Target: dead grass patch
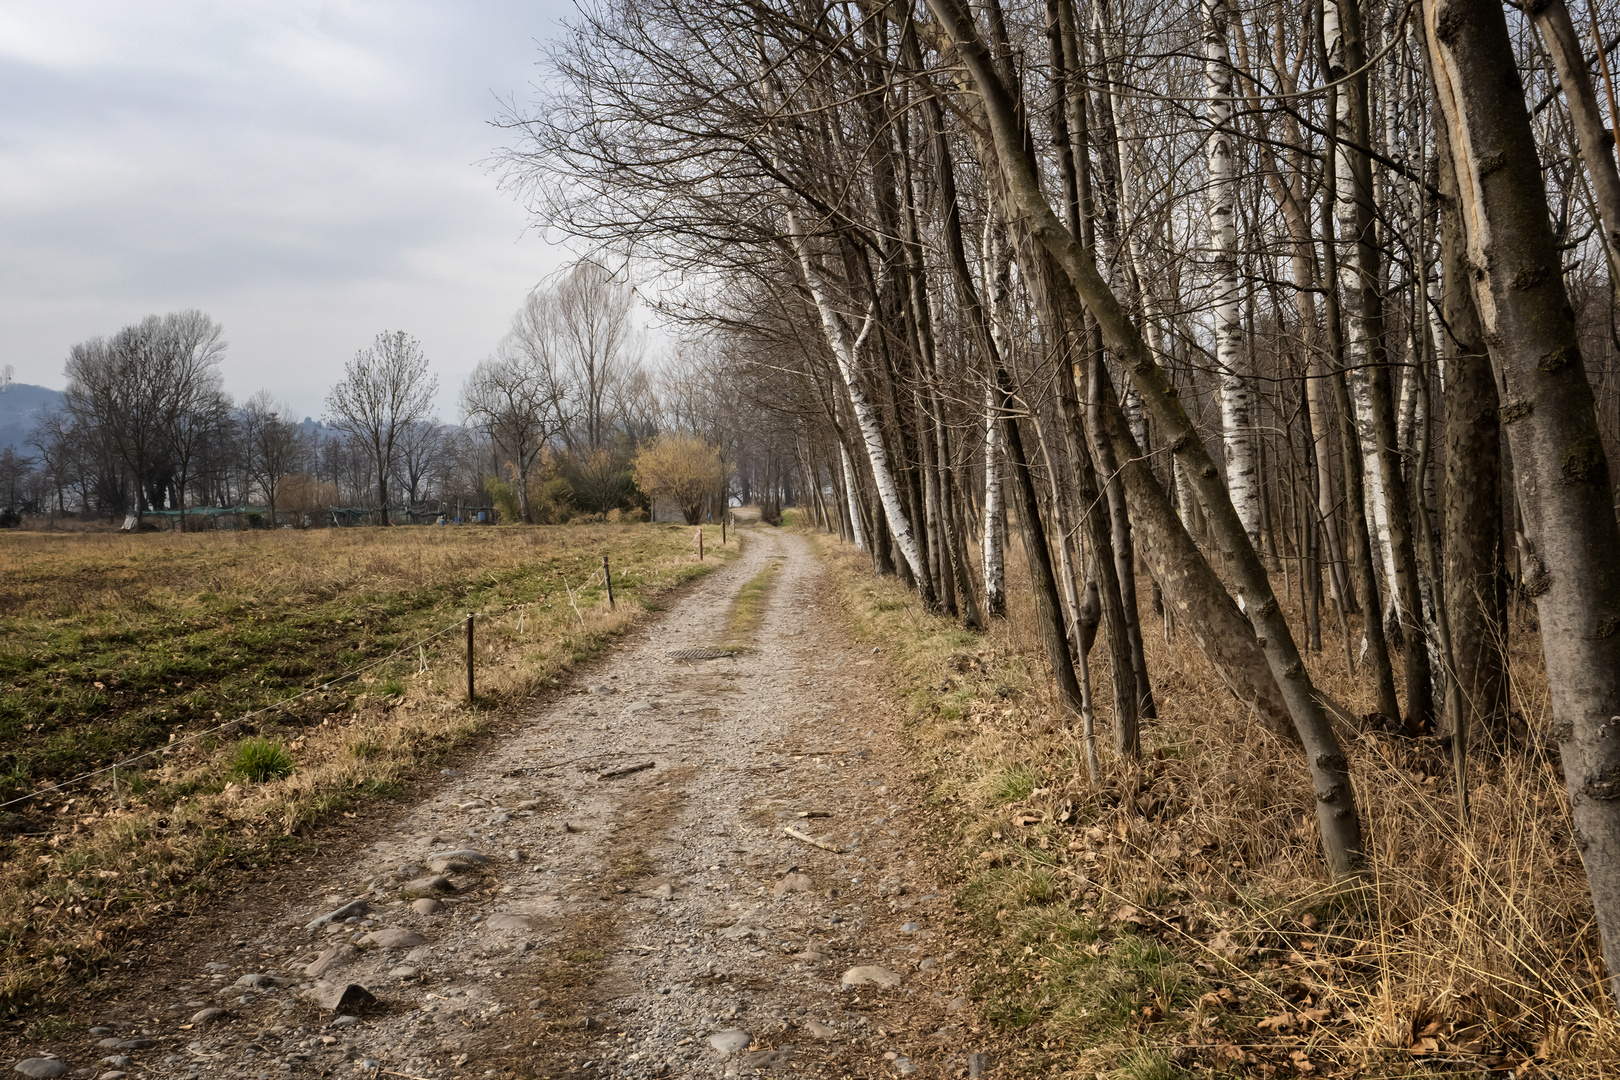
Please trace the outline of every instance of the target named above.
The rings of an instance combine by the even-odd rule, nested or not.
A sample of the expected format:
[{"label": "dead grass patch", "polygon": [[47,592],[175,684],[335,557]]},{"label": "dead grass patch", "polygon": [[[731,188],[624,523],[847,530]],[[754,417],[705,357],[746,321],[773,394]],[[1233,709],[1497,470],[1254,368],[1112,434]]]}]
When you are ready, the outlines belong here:
[{"label": "dead grass patch", "polygon": [[[1600,955],[1555,753],[1473,762],[1475,824],[1465,829],[1456,817],[1445,755],[1436,741],[1343,730],[1364,815],[1372,873],[1366,889],[1348,894],[1325,881],[1308,778],[1297,752],[1254,724],[1183,634],[1167,641],[1150,611],[1146,646],[1161,718],[1144,724],[1142,762],[1105,761],[1105,782],[1088,784],[1076,732],[1068,730],[1045,678],[1027,590],[1010,590],[1008,617],[980,635],[929,614],[896,581],[873,579],[867,557],[822,536],[830,570],[858,636],[880,647],[895,677],[907,683],[904,725],[946,819],[963,883],[959,899],[983,941],[978,994],[988,1015],[1047,1059],[1048,1074],[1154,1080],[1190,1073],[1387,1076],[1460,1071],[1591,1077],[1612,1075],[1620,1061],[1620,1031],[1602,985]],[[1533,628],[1513,628],[1514,705],[1536,741],[1550,746],[1545,678]],[[1358,714],[1373,711],[1371,685],[1346,675],[1343,642],[1330,640],[1311,662],[1313,678]],[[1099,687],[1099,727],[1105,730],[1111,711],[1105,674]],[[1108,671],[1100,642],[1092,670]]]}]

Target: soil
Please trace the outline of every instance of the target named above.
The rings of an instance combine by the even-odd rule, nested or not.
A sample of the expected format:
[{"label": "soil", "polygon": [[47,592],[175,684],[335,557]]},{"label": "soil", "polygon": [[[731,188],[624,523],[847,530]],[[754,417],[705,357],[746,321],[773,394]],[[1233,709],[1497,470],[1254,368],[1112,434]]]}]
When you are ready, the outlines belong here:
[{"label": "soil", "polygon": [[[997,1075],[969,990],[971,942],[928,838],[933,816],[906,763],[880,657],[849,638],[806,539],[755,527],[739,560],[687,589],[660,621],[611,653],[566,694],[537,705],[390,815],[360,817],[315,860],[266,869],[264,878],[216,895],[209,913],[156,928],[136,960],[105,984],[100,999],[74,1004],[59,1037],[11,1048],[18,1058],[55,1057],[71,1075],[94,1077],[696,1077],[771,1075],[849,1077]],[[733,596],[773,559],[781,565],[750,647],[711,659],[671,656],[725,642]],[[320,925],[316,920],[359,899],[365,906]]]}]

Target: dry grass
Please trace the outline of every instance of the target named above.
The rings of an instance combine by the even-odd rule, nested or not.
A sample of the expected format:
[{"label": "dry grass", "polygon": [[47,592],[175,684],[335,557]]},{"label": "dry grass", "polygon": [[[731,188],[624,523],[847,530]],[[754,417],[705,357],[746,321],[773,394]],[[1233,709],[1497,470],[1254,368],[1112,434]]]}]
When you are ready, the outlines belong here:
[{"label": "dry grass", "polygon": [[[550,685],[638,621],[668,589],[737,554],[709,536],[715,554],[701,566],[692,560],[690,529],[648,525],[543,528],[362,530],[142,536],[13,534],[0,537],[0,749],[10,770],[8,799],[30,791],[40,795],[11,807],[0,849],[0,1006],[13,1013],[46,1005],[73,980],[91,978],[114,963],[154,915],[201,899],[232,866],[254,866],[303,847],[313,826],[353,814],[367,798],[397,796],[413,776],[488,726],[495,704],[514,702]],[[243,750],[250,737],[278,744],[293,764],[287,776],[255,783],[232,773],[240,755],[275,758],[269,746]],[[466,702],[464,615],[477,611],[478,702]],[[153,748],[146,761],[54,794],[49,784]],[[218,725],[313,687],[318,691],[219,732]],[[611,558],[617,607],[610,611],[598,574],[603,553]],[[350,681],[331,677],[393,655]],[[422,649],[414,643],[448,629]]]},{"label": "dry grass", "polygon": [[[1600,956],[1555,754],[1473,762],[1474,826],[1464,829],[1456,816],[1445,755],[1435,741],[1343,730],[1358,788],[1373,872],[1367,888],[1352,893],[1330,887],[1322,867],[1311,790],[1300,755],[1251,722],[1183,634],[1168,644],[1150,611],[1146,646],[1161,718],[1143,725],[1144,760],[1136,767],[1105,760],[1107,782],[1093,789],[1045,678],[1026,589],[1012,589],[1010,617],[979,636],[928,614],[896,582],[873,580],[866,557],[822,538],[848,611],[863,637],[882,644],[895,672],[915,673],[905,722],[950,821],[965,880],[960,900],[984,934],[982,997],[989,1017],[1024,1036],[1031,1069],[1085,1077],[1111,1072],[1138,1080],[1207,1072],[1375,1076],[1499,1070],[1587,1077],[1612,1075],[1620,1062],[1620,1030],[1602,988]],[[1524,722],[1542,740],[1548,728],[1545,681],[1534,631],[1514,628],[1514,700]],[[1342,642],[1328,641],[1312,675],[1354,712],[1372,712],[1372,687],[1346,675]],[[1100,674],[1099,730],[1108,730],[1107,662],[1100,642],[1092,667]]]}]

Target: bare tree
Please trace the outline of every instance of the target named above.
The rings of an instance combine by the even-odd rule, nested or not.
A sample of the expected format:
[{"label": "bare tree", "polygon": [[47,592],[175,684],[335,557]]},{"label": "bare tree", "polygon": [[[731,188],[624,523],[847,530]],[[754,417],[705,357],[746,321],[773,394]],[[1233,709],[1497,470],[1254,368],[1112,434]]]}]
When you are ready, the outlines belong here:
[{"label": "bare tree", "polygon": [[388,509],[388,478],[393,467],[398,444],[406,426],[427,416],[438,387],[437,377],[429,373],[427,360],[417,340],[402,331],[380,333],[371,347],[361,350],[346,365],[344,378],[330,390],[326,402],[331,422],[365,450],[373,470],[381,524],[391,524]]},{"label": "bare tree", "polygon": [[497,455],[506,455],[516,472],[521,518],[528,525],[535,521],[529,502],[530,473],[546,445],[565,428],[570,415],[566,408],[569,397],[559,360],[562,349],[558,331],[557,305],[554,296],[536,290],[514,316],[511,329],[494,356],[478,364],[462,390],[462,408],[467,421],[489,436]]},{"label": "bare tree", "polygon": [[568,412],[574,419],[567,434],[574,451],[589,453],[606,448],[614,418],[612,410],[620,384],[638,368],[644,348],[644,339],[634,322],[634,294],[629,286],[595,262],[584,259],[573,266],[550,294],[548,319],[573,400]]},{"label": "bare tree", "polygon": [[277,501],[283,482],[288,476],[303,471],[303,461],[307,454],[306,441],[299,425],[293,420],[290,406],[275,399],[269,390],[262,389],[243,402],[241,417],[241,441],[248,478],[265,499],[272,529],[277,525]]}]

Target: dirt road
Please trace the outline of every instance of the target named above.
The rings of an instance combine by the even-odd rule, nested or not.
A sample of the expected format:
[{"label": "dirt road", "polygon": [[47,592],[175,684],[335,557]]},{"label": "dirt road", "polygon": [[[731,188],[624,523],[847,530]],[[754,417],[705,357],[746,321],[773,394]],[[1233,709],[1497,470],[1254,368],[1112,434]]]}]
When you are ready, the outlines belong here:
[{"label": "dirt road", "polygon": [[[781,1075],[844,1077],[987,1075],[956,912],[922,842],[927,813],[895,741],[893,710],[881,707],[881,659],[848,638],[819,579],[818,563],[802,537],[763,528],[750,530],[744,556],[689,590],[661,620],[583,676],[580,684],[450,774],[443,787],[323,870],[324,880],[294,880],[264,914],[187,947],[145,973],[140,991],[101,1003],[58,1040],[23,1052],[57,1055],[64,1073],[41,1061],[33,1075],[224,1077],[351,1076],[687,1077]],[[774,563],[773,584],[748,650],[715,660],[671,657],[723,641],[736,593]]]}]

